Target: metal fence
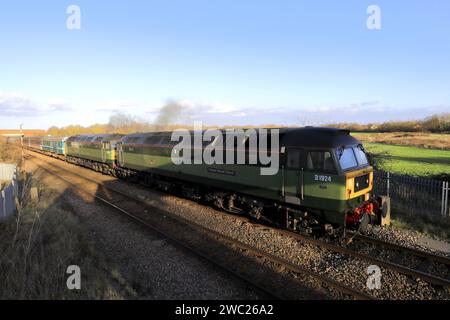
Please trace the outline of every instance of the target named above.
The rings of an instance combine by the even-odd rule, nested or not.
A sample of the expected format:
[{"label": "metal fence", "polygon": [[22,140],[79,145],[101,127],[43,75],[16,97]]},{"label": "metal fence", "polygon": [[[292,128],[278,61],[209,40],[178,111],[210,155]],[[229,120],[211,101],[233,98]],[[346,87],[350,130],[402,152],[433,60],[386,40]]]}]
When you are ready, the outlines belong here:
[{"label": "metal fence", "polygon": [[391,197],[391,207],[405,214],[417,215],[417,214],[433,216],[443,216],[450,217],[449,192],[449,182],[392,173],[381,171],[374,171],[374,193],[380,195],[387,195]]},{"label": "metal fence", "polygon": [[8,164],[0,164],[0,180],[7,181],[11,181],[5,188],[1,190],[0,195],[0,221],[5,219],[12,215],[16,209],[15,197],[17,196],[18,190],[17,167],[16,165]]}]

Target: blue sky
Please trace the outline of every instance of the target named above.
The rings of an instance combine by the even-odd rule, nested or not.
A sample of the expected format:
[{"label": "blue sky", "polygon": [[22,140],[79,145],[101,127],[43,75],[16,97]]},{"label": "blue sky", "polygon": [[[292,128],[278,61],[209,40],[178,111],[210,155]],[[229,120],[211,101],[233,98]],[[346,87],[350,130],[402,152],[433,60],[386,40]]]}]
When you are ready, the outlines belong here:
[{"label": "blue sky", "polygon": [[[185,111],[178,121],[202,120],[209,124],[318,124],[336,121],[353,121],[364,122],[419,118],[435,113],[450,112],[450,1],[363,1],[244,1],[225,0],[107,1],[18,1],[0,2],[0,128],[17,128],[21,122],[28,128],[47,128],[52,125],[106,123],[110,115],[119,110],[152,122],[161,107],[169,100],[180,103]],[[372,3],[381,8],[381,30],[370,30],[366,28],[367,8]],[[81,8],[81,30],[66,29],[67,7],[73,3]]]}]

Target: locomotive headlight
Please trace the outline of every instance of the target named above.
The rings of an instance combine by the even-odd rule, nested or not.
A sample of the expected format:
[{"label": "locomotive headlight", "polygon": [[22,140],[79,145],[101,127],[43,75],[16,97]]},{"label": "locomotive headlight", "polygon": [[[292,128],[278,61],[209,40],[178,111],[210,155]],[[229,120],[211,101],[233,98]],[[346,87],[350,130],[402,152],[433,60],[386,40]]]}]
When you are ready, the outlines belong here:
[{"label": "locomotive headlight", "polygon": [[369,201],[370,197],[370,193],[366,193],[364,196],[364,201]]}]

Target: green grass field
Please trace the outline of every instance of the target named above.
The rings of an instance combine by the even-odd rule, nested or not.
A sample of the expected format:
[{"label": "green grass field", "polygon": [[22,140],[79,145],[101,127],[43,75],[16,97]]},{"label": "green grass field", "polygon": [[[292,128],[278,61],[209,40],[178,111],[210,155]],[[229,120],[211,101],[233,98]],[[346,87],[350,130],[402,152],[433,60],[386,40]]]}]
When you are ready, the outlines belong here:
[{"label": "green grass field", "polygon": [[368,152],[372,153],[377,157],[381,159],[380,168],[387,171],[411,175],[427,177],[450,175],[450,150],[445,150],[425,149],[425,148],[405,146],[399,146],[376,143],[364,143],[365,148]]}]

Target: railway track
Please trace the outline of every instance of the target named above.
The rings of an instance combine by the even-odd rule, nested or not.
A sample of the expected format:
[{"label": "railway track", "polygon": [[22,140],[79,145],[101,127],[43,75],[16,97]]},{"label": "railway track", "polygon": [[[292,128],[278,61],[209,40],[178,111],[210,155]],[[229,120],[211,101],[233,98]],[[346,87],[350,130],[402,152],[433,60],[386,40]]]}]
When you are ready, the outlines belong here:
[{"label": "railway track", "polygon": [[[275,228],[267,225],[258,224],[246,217],[239,216],[241,220],[258,226],[262,228],[274,230],[284,235],[302,242],[307,242],[329,250],[338,253],[358,258],[388,269],[393,270],[404,275],[410,276],[414,278],[419,278],[431,284],[446,288],[450,288],[450,258],[424,251],[374,238],[353,232],[348,232],[351,236],[351,241],[345,245],[340,245],[315,238],[309,235],[299,234],[286,229],[281,226]],[[420,261],[415,263],[416,268],[412,268],[402,264],[401,260],[411,260],[412,257]],[[387,260],[386,261],[387,250],[398,253]],[[373,245],[369,253],[363,253],[359,251],[368,251],[364,246],[366,244]],[[348,244],[359,241],[359,246],[354,248]],[[377,258],[383,250],[383,258]],[[441,270],[433,273],[433,270]]]},{"label": "railway track", "polygon": [[[290,231],[280,229],[280,232],[286,235],[299,240],[308,242],[329,250],[338,253],[358,258],[381,267],[415,278],[419,278],[431,284],[443,287],[444,288],[450,288],[450,280],[421,270],[416,269],[391,261],[380,258],[345,247],[308,236],[294,233]],[[408,248],[407,251],[412,252],[418,256],[429,256],[424,252]],[[378,242],[378,240],[370,237],[370,241],[374,242]],[[447,269],[450,262],[446,261]],[[379,244],[384,243],[380,239]]]},{"label": "railway track", "polygon": [[374,247],[370,251],[374,254],[382,250],[391,252],[392,260],[400,263],[407,258],[414,257],[416,268],[433,275],[446,281],[441,284],[449,286],[450,282],[450,258],[445,256],[436,254],[389,242],[379,239],[356,233],[351,233],[351,243],[356,243],[360,247],[368,244]]},{"label": "railway track", "polygon": [[[389,242],[363,235],[351,232],[352,236],[352,242],[355,240],[361,243],[357,249],[347,245],[344,246],[318,239],[308,235],[300,234],[284,229],[281,225],[275,228],[267,225],[262,225],[257,223],[246,217],[240,216],[239,219],[248,223],[251,223],[258,227],[274,230],[286,236],[299,241],[309,243],[333,252],[355,257],[396,272],[415,278],[419,278],[431,284],[439,286],[443,288],[450,288],[450,259],[444,256],[439,255]],[[400,260],[411,260],[411,256],[420,260],[420,263],[415,263],[416,269],[401,264]],[[388,260],[385,259],[387,253],[384,252],[383,259],[375,257],[383,250],[389,250],[398,253]],[[367,254],[359,251],[361,248],[367,251],[361,244],[370,244],[376,246]],[[428,270],[434,267],[441,270],[441,275],[434,274]]]},{"label": "railway track", "polygon": [[[336,253],[338,253],[354,257],[371,263],[413,278],[419,278],[431,284],[446,288],[450,288],[450,268],[450,259],[446,257],[437,255],[392,243],[369,237],[357,234],[352,234],[352,240],[371,244],[378,247],[368,254],[359,251],[347,246],[343,246],[310,237],[305,235],[294,233],[290,231],[279,228],[270,227],[267,227],[297,240],[308,242]],[[422,262],[415,268],[399,263],[399,259],[407,255],[419,258]],[[400,253],[391,259],[377,258],[378,254],[376,251],[389,250]],[[446,271],[439,274],[434,274],[428,271],[434,265],[438,265]],[[251,220],[245,217],[239,217],[247,221]],[[189,220],[185,223],[192,223]],[[139,199],[134,200],[141,201]]]},{"label": "railway track", "polygon": [[[159,209],[136,197],[91,178],[79,174],[75,172],[70,172],[58,166],[49,167],[45,162],[27,151],[27,157],[33,158],[36,165],[52,175],[68,184],[76,190],[94,197],[96,201],[110,207],[148,229],[152,230],[184,250],[199,257],[245,283],[268,298],[275,299],[289,299],[293,298],[285,293],[289,291],[286,287],[276,288],[260,283],[261,278],[256,280],[246,273],[231,266],[239,264],[235,254],[231,260],[222,257],[229,255],[228,249],[232,247],[234,251],[257,260],[262,259],[292,273],[312,279],[322,288],[332,292],[337,291],[341,295],[355,299],[372,300],[374,297],[330,278],[307,269],[277,256],[253,247],[227,236],[186,219]],[[155,212],[168,223],[178,225],[185,229],[195,230],[199,235],[204,245],[196,246],[188,241],[182,240],[179,236],[167,231],[164,227],[148,220],[148,210]],[[94,192],[87,190],[85,181],[99,186]],[[211,239],[227,246],[218,249]],[[297,281],[292,278],[291,282]]]}]

